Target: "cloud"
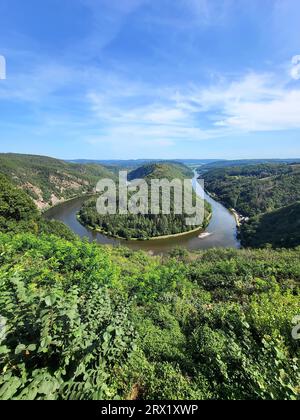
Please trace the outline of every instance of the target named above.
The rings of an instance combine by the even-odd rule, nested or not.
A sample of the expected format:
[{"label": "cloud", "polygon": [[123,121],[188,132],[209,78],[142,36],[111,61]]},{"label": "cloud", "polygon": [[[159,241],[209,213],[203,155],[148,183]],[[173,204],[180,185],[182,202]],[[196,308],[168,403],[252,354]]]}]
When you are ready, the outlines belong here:
[{"label": "cloud", "polygon": [[[0,84],[0,99],[33,105],[36,112],[35,116],[43,130],[54,125],[65,126],[70,131],[78,132],[78,136],[93,144],[105,142],[115,144],[129,143],[142,147],[172,147],[175,143],[196,142],[254,132],[291,130],[300,128],[300,87],[274,72],[268,73],[249,72],[239,75],[220,75],[211,85],[190,84],[169,85],[143,82],[139,80],[127,79],[120,73],[89,66],[69,66],[49,62],[37,63],[24,73],[12,74],[8,81]],[[292,64],[299,67],[300,56],[294,56]]]},{"label": "cloud", "polygon": [[157,140],[164,142],[173,141],[199,141],[251,132],[276,131],[300,129],[300,89],[291,89],[287,81],[279,78],[271,73],[257,73],[251,72],[233,80],[227,80],[223,77],[222,81],[207,88],[195,85],[178,88],[174,87],[151,91],[151,86],[142,86],[131,88],[125,83],[120,96],[110,93],[114,89],[109,89],[104,93],[91,92],[88,96],[95,117],[99,119],[99,125],[105,128],[103,136],[106,140],[140,141],[153,143]]},{"label": "cloud", "polygon": [[272,77],[268,77],[264,75],[246,76],[240,83],[234,84],[224,92],[219,92],[224,94],[224,99],[221,104],[220,114],[226,117],[217,121],[216,125],[238,129],[246,132],[265,131],[276,131],[296,129],[300,129],[300,89],[295,89],[291,90],[286,84],[279,81]]},{"label": "cloud", "polygon": [[295,55],[292,59],[292,65],[290,73],[292,78],[295,80],[300,80],[300,55]]},{"label": "cloud", "polygon": [[220,120],[216,122],[216,125],[222,127],[229,127],[238,129],[242,131],[250,132],[259,131],[275,131],[296,129],[300,129],[300,117],[299,113],[300,105],[300,91],[283,92],[279,98],[264,102],[265,101],[250,101],[228,104],[225,105],[225,114],[227,114],[224,120]]},{"label": "cloud", "polygon": [[[29,103],[36,103],[44,101],[66,87],[70,84],[76,82],[76,71],[68,66],[61,65],[52,61],[48,61],[42,64],[36,63],[30,68],[22,70],[18,72],[12,71],[9,73],[6,82],[0,85],[0,99],[10,100]],[[30,55],[28,59],[32,58]]]}]

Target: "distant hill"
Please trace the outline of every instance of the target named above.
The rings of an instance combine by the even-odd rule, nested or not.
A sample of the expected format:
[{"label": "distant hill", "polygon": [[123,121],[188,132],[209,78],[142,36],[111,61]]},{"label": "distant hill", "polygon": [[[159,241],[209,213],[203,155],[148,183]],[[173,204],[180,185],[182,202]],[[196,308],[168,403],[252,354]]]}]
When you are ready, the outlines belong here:
[{"label": "distant hill", "polygon": [[42,156],[13,154],[0,154],[0,172],[9,177],[15,184],[19,186],[31,196],[37,206],[41,209],[46,208],[59,202],[81,194],[93,191],[97,182],[101,178],[114,178],[115,176],[113,172],[104,166],[92,164],[75,164],[52,158]]},{"label": "distant hill", "polygon": [[220,160],[206,163],[202,165],[199,169],[202,170],[209,170],[213,169],[230,167],[237,166],[259,165],[260,164],[272,164],[278,163],[283,164],[300,163],[300,158],[296,159],[255,159],[233,160]]},{"label": "distant hill", "polygon": [[136,169],[129,173],[128,180],[139,179],[167,179],[169,180],[176,179],[193,178],[193,171],[189,168],[183,164],[179,163],[170,162],[166,163],[162,162],[160,163],[153,163],[144,165]]},{"label": "distant hill", "polygon": [[285,247],[289,248],[299,246],[300,244],[300,201],[291,205],[266,214],[252,218],[249,222],[243,225],[241,230],[242,244],[246,246],[258,248],[266,246],[268,244],[275,248]]},{"label": "distant hill", "polygon": [[84,164],[105,165],[106,167],[117,168],[126,168],[133,169],[148,163],[153,162],[154,161],[149,159],[125,160],[104,160],[82,159],[76,159],[74,160],[70,160],[66,161],[67,163]]},{"label": "distant hill", "polygon": [[162,163],[160,162],[168,163],[172,162],[184,164],[188,166],[193,166],[198,167],[196,166],[203,165],[218,161],[215,159],[173,159],[169,160],[159,159],[142,159],[120,160],[100,160],[78,159],[70,160],[66,162],[81,164],[99,164],[111,167],[131,168],[133,169],[137,168],[146,164],[155,163]]}]

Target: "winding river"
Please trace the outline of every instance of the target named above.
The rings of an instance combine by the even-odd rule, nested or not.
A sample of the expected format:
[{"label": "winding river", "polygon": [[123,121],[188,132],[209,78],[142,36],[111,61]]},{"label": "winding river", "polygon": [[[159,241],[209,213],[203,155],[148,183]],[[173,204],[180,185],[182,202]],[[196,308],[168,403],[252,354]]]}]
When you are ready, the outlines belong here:
[{"label": "winding river", "polygon": [[196,171],[192,183],[197,194],[204,198],[211,204],[213,211],[212,218],[209,225],[205,231],[208,235],[202,238],[199,237],[199,232],[183,235],[185,236],[147,241],[133,241],[117,240],[93,231],[81,225],[78,221],[76,216],[87,197],[81,197],[58,205],[50,209],[44,213],[44,217],[60,221],[64,223],[75,233],[81,237],[86,237],[101,244],[111,245],[116,246],[123,245],[135,250],[140,249],[151,252],[154,254],[163,254],[168,252],[175,247],[183,247],[189,250],[193,250],[215,248],[240,248],[240,243],[237,238],[237,228],[235,218],[224,206],[213,199],[207,194],[203,190],[197,181],[197,176]]}]

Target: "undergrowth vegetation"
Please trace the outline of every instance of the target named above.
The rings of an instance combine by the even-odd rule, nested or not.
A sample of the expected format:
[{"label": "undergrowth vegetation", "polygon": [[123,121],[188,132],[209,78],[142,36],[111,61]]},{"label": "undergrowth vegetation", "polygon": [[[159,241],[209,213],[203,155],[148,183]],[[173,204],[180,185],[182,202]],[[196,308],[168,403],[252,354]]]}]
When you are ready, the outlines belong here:
[{"label": "undergrowth vegetation", "polygon": [[193,254],[177,250],[168,257],[151,257],[142,252],[134,252],[124,248],[108,248],[78,240],[68,241],[53,235],[38,236],[28,234],[0,234],[0,399],[211,399],[297,399],[300,395],[299,357],[300,353],[299,341],[292,339],[293,318],[300,313],[299,294],[300,267],[299,262],[300,250],[214,250]]}]

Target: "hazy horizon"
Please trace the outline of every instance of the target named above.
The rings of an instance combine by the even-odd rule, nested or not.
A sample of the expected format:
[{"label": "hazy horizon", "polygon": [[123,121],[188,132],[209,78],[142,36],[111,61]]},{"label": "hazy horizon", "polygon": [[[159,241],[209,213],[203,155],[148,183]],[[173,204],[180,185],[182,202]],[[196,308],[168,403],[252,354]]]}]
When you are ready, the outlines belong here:
[{"label": "hazy horizon", "polygon": [[99,157],[89,158],[84,157],[64,158],[59,156],[53,155],[46,155],[35,153],[29,153],[9,152],[4,152],[0,151],[0,154],[16,154],[23,155],[40,156],[47,157],[60,160],[71,161],[69,162],[76,161],[134,161],[171,161],[169,160],[178,161],[224,161],[259,160],[268,160],[285,161],[300,160],[300,157],[283,157],[279,158],[273,157],[249,157],[245,158],[237,157],[229,158],[213,157],[194,157],[196,158],[188,157],[172,157],[174,158],[166,157],[155,157],[151,158],[140,156],[142,157],[138,157],[118,158],[117,157],[111,158],[103,158]]}]

